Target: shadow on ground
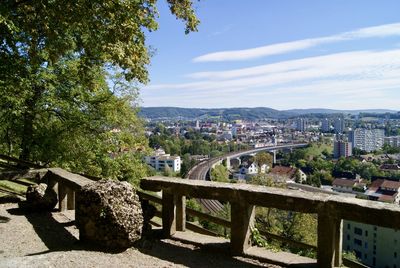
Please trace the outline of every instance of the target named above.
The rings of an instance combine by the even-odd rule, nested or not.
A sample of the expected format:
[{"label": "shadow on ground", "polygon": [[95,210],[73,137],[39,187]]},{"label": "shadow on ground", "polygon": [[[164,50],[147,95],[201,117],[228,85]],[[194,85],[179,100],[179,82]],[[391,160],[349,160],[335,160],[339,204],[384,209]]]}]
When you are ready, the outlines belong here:
[{"label": "shadow on ground", "polygon": [[[260,266],[248,259],[232,257],[229,253],[229,244],[216,244],[214,247],[211,243],[204,247],[196,246],[192,244],[187,244],[180,241],[167,239],[165,240],[160,240],[157,234],[152,232],[152,236],[149,236],[137,243],[137,249],[142,253],[166,261],[190,267],[198,268],[203,267],[258,267]],[[30,256],[40,255],[52,252],[64,252],[73,250],[90,251],[94,251],[118,254],[126,250],[113,251],[80,241],[66,228],[75,224],[73,221],[60,222],[56,220],[51,212],[37,213],[39,212],[32,212],[19,208],[11,208],[6,211],[12,215],[24,217],[29,221],[39,238],[41,239],[48,249],[44,251],[26,255]],[[5,223],[8,219],[1,216],[0,221]]]},{"label": "shadow on ground", "polygon": [[[143,253],[160,259],[189,267],[199,268],[202,267],[259,267],[261,266],[237,259],[233,258],[229,253],[229,245],[221,247],[221,244],[208,244],[207,247],[201,247],[190,248],[169,243],[162,240],[156,242],[151,249],[140,248],[139,250]],[[216,248],[216,251],[212,250]]]},{"label": "shadow on ground", "polygon": [[36,233],[49,250],[27,255],[31,256],[43,254],[51,252],[60,251],[80,250],[91,251],[98,251],[116,254],[126,250],[112,250],[94,245],[90,243],[80,241],[67,230],[66,227],[75,225],[75,221],[62,222],[58,222],[53,216],[51,212],[31,212],[31,211],[19,208],[14,208],[6,210],[12,215],[26,216],[25,217],[33,227]]}]

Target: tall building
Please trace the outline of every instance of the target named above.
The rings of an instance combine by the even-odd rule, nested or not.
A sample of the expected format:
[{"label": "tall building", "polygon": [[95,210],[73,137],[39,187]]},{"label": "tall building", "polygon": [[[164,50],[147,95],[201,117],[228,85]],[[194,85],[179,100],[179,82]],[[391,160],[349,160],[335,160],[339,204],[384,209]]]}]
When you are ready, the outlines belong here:
[{"label": "tall building", "polygon": [[303,118],[298,118],[296,121],[296,130],[303,132],[305,131],[307,127],[306,124],[306,120]]},{"label": "tall building", "polygon": [[352,154],[352,143],[347,141],[339,140],[335,140],[334,143],[334,151],[333,149],[334,154],[334,158],[347,157],[351,156]]},{"label": "tall building", "polygon": [[385,137],[384,139],[384,143],[389,145],[393,147],[400,147],[400,136],[393,136],[389,137]]},{"label": "tall building", "polygon": [[324,132],[329,132],[330,130],[330,126],[328,118],[324,118],[321,123],[321,131]]},{"label": "tall building", "polygon": [[384,139],[384,130],[382,129],[372,129],[359,128],[355,129],[349,133],[349,140],[352,144],[353,148],[356,148],[369,152],[381,149],[383,145]]},{"label": "tall building", "polygon": [[334,122],[334,127],[335,133],[342,134],[344,132],[345,128],[345,123],[343,118],[336,118]]}]

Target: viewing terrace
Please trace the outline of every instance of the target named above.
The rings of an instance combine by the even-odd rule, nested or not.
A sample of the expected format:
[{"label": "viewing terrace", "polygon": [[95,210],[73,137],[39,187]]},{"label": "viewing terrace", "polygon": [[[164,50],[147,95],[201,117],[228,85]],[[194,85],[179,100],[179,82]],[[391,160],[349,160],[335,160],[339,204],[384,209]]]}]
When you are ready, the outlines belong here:
[{"label": "viewing terrace", "polygon": [[[400,227],[400,210],[399,206],[320,193],[312,193],[244,184],[235,184],[162,177],[142,178],[141,185],[142,190],[157,192],[162,191],[161,197],[142,192],[138,193],[142,198],[161,204],[162,209],[155,215],[161,217],[161,222],[153,221],[154,228],[161,227],[161,240],[152,243],[161,253],[156,253],[152,250],[145,249],[133,250],[123,253],[133,260],[129,263],[121,258],[121,265],[135,267],[139,265],[166,266],[168,262],[172,265],[198,267],[209,265],[210,258],[219,262],[216,266],[232,266],[241,267],[268,266],[335,267],[344,264],[351,267],[363,267],[342,258],[342,220],[344,219],[397,229]],[[22,215],[15,206],[1,205],[1,236],[7,238],[6,232],[20,231],[18,224],[14,225],[12,221],[19,223],[24,216],[32,225],[34,230],[43,242],[50,245],[42,252],[31,252],[16,241],[12,241],[21,250],[19,254],[10,255],[7,251],[12,251],[16,248],[3,240],[2,256],[4,266],[20,266],[19,261],[27,261],[28,255],[42,255],[42,259],[53,251],[66,253],[56,266],[67,266],[68,261],[76,262],[79,255],[67,255],[69,251],[80,250],[82,254],[96,251],[77,244],[77,231],[66,240],[61,238],[68,228],[73,228],[74,221],[75,196],[81,187],[94,180],[57,168],[17,171],[7,171],[0,174],[2,180],[17,181],[21,178],[34,178],[45,182],[57,190],[59,201],[58,210],[64,214],[45,215],[40,217],[33,215]],[[288,253],[275,253],[251,245],[251,230],[254,222],[255,206],[267,207],[304,213],[315,213],[318,219],[318,227],[317,260],[311,259]],[[226,220],[186,208],[185,201],[186,197],[212,199],[231,203],[231,221]],[[197,234],[193,232],[208,233],[203,229],[186,220],[186,214],[209,220],[230,229],[230,240]],[[17,233],[9,239],[27,239],[22,233]],[[46,226],[38,226],[38,218],[47,218]],[[184,254],[190,261],[186,261],[177,256],[177,252]],[[103,261],[117,261],[118,258],[104,257]],[[199,253],[195,248],[205,248],[207,253]],[[64,217],[64,222],[55,222],[56,217]],[[277,237],[269,237],[275,239],[285,239]],[[186,249],[190,243],[191,250]]]}]

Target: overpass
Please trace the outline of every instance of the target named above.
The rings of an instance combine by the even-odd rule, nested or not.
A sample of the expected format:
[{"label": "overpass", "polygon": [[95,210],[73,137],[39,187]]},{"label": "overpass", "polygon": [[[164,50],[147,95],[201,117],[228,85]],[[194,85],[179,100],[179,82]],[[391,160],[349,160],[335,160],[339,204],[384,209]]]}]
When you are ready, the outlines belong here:
[{"label": "overpass", "polygon": [[[187,178],[193,180],[207,180],[207,175],[210,171],[210,169],[219,163],[222,163],[223,160],[228,160],[231,158],[236,158],[245,155],[253,154],[264,151],[273,151],[285,149],[292,149],[304,147],[308,145],[308,143],[301,143],[299,144],[290,144],[269,146],[240,151],[236,152],[232,152],[220,157],[215,157],[205,161],[200,162],[191,169],[186,177]],[[215,213],[221,210],[223,206],[219,201],[213,200],[199,199],[204,208],[210,212],[214,212]]]}]

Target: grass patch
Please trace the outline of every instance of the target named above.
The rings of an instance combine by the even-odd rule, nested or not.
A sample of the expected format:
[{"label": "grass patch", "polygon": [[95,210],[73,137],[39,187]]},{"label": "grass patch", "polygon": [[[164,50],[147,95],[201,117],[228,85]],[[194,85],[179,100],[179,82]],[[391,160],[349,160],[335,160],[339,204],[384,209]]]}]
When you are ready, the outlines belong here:
[{"label": "grass patch", "polygon": [[1,180],[0,181],[0,189],[2,189],[10,191],[15,193],[24,195],[27,189],[27,187],[11,181]]},{"label": "grass patch", "polygon": [[311,146],[306,148],[306,155],[312,156],[314,157],[321,156],[323,151],[325,151],[325,150],[330,154],[334,153],[333,152],[333,146],[328,144],[317,143],[313,143]]}]

